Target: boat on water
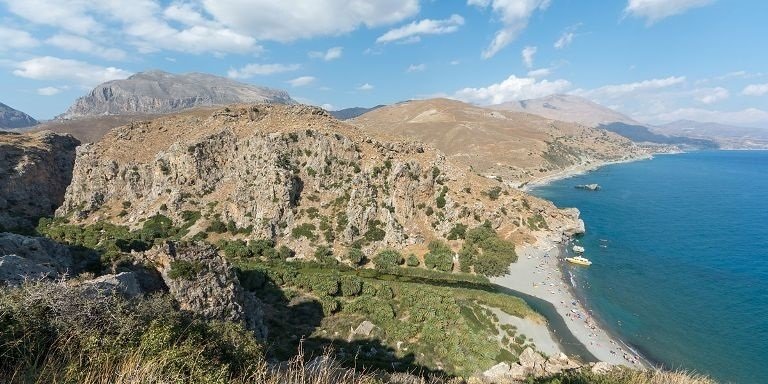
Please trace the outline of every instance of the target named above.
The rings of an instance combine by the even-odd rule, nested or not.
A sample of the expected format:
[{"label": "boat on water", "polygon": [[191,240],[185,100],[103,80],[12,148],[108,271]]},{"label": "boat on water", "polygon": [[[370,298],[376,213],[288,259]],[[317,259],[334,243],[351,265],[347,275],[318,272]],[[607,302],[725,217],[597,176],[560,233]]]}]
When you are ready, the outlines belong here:
[{"label": "boat on water", "polygon": [[572,249],[573,249],[573,251],[579,254],[580,254],[584,253],[585,249],[584,247],[578,245],[574,245]]},{"label": "boat on water", "polygon": [[571,257],[565,258],[565,260],[573,264],[581,265],[584,266],[589,266],[593,263],[590,260],[581,256],[574,256],[576,257]]}]

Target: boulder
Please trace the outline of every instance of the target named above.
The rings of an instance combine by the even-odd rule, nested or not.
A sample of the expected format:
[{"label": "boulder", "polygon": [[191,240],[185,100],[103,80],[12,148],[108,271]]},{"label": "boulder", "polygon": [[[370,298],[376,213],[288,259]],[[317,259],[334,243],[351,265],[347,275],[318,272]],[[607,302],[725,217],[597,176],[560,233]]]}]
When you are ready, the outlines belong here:
[{"label": "boulder", "polygon": [[487,370],[482,374],[483,378],[487,380],[492,382],[497,381],[506,377],[509,373],[510,369],[510,365],[506,362],[502,362],[495,365]]},{"label": "boulder", "polygon": [[119,293],[126,297],[131,298],[141,295],[143,291],[135,273],[133,272],[123,272],[115,275],[114,274],[104,275],[94,279],[84,282],[83,285],[86,286],[86,292],[93,292],[103,294]]},{"label": "boulder", "polygon": [[615,367],[609,363],[605,362],[596,362],[591,368],[591,372],[599,374],[603,374],[609,372]]},{"label": "boulder", "polygon": [[374,324],[367,320],[363,321],[363,323],[362,321],[354,331],[354,335],[355,334],[366,336],[370,336],[370,335],[373,330],[375,326]]},{"label": "boulder", "polygon": [[53,268],[43,265],[35,263],[28,259],[15,255],[6,255],[0,257],[0,285],[19,286],[23,284],[28,279],[36,280],[43,279],[49,279],[56,278],[59,274]]}]

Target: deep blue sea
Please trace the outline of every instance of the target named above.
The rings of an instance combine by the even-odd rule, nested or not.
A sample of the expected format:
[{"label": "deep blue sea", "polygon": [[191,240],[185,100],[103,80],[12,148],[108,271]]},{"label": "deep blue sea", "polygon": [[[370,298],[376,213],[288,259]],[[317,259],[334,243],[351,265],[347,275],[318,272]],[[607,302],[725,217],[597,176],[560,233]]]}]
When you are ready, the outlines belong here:
[{"label": "deep blue sea", "polygon": [[[674,155],[661,155],[652,160],[608,166],[587,174],[559,181],[532,191],[536,195],[550,200],[560,207],[576,207],[580,209],[588,231],[580,240],[594,264],[588,268],[568,267],[574,274],[581,293],[585,296],[587,303],[609,328],[647,357],[668,367],[689,369],[708,374],[723,382],[748,383],[768,383],[768,151],[709,151]],[[574,189],[574,185],[597,183],[603,188],[596,192]]]}]

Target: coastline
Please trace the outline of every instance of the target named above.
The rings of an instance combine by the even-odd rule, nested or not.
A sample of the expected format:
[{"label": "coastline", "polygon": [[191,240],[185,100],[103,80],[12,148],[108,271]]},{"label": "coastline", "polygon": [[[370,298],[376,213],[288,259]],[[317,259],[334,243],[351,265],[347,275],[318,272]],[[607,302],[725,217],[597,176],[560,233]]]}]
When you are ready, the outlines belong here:
[{"label": "coastline", "polygon": [[552,305],[570,332],[595,359],[615,365],[620,365],[637,369],[649,368],[653,365],[617,337],[605,330],[576,295],[570,282],[561,271],[562,253],[558,242],[548,239],[541,240],[535,244],[522,247],[518,252],[519,260],[510,266],[510,272],[506,275],[490,280],[495,284],[544,300]]},{"label": "coastline", "polygon": [[651,160],[655,154],[649,154],[641,156],[618,160],[592,163],[590,164],[580,164],[569,167],[561,171],[542,177],[533,179],[517,187],[520,191],[529,192],[535,188],[543,186],[562,179],[565,179],[584,174],[598,169],[602,167],[610,165],[627,163],[645,160]]}]

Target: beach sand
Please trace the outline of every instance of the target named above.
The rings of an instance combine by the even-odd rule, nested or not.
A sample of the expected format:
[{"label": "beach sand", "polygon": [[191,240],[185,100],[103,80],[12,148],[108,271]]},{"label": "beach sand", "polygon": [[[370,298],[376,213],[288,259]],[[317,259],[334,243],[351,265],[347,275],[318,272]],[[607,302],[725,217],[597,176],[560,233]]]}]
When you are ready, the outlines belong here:
[{"label": "beach sand", "polygon": [[[504,276],[492,279],[493,283],[545,300],[553,304],[557,311],[564,319],[571,333],[598,359],[616,365],[622,365],[635,368],[646,368],[647,364],[619,340],[613,337],[600,327],[580,302],[576,298],[570,285],[561,272],[560,263],[565,262],[560,255],[560,250],[555,242],[542,240],[536,244],[518,248],[518,261],[510,265],[510,273]],[[545,341],[539,336],[539,340]]]}]

